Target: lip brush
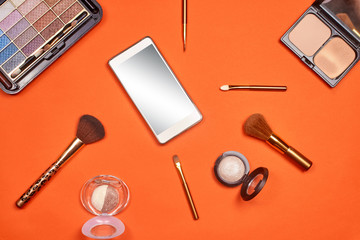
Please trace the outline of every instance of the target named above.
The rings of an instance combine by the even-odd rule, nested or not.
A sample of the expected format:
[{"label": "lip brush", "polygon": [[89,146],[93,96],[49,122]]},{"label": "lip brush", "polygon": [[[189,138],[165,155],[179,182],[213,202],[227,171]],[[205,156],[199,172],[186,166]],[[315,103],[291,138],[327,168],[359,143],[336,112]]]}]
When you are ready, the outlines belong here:
[{"label": "lip brush", "polygon": [[246,90],[265,91],[286,91],[288,87],[284,86],[279,86],[261,85],[224,85],[219,88],[223,91],[234,90]]}]

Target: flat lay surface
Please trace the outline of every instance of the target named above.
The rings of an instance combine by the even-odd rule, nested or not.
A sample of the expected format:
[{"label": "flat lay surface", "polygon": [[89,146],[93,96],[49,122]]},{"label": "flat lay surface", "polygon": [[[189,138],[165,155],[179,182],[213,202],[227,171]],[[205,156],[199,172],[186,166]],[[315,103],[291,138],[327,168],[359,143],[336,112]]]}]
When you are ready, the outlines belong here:
[{"label": "flat lay surface", "polygon": [[[308,0],[302,1],[196,1],[188,0],[186,52],[183,52],[182,31],[182,1],[151,0],[133,1],[128,0],[116,1],[98,0],[103,9],[103,20],[90,31],[21,92],[13,96],[0,92],[1,110],[0,130],[1,134],[0,202],[2,206],[0,240],[29,239],[89,239],[81,234],[81,226],[93,216],[81,204],[80,191],[84,183],[95,176],[103,174],[116,176],[126,183],[130,192],[130,201],[124,210],[115,216],[125,224],[125,233],[115,239],[360,239],[360,179],[358,175],[360,150],[358,146],[360,107],[359,92],[360,86],[360,64],[355,65],[335,88],[331,88],[280,41],[281,37],[313,2]],[[146,36],[150,36],[203,116],[200,123],[163,145],[159,144],[107,63],[111,58]],[[21,195],[59,156],[75,137],[78,120],[84,114],[91,114],[100,120],[105,129],[105,139],[87,146],[75,155],[23,209],[16,208],[15,202]],[[251,171],[259,167],[268,168],[269,174],[265,187],[254,199],[245,202],[240,195],[240,186],[230,188],[218,183],[213,170],[216,159],[225,151],[238,151],[247,158]],[[313,166],[304,173],[281,154],[263,141],[247,136],[243,130],[244,121],[253,113],[262,113],[275,133],[313,162]],[[286,85],[288,89],[284,92],[239,91],[221,91],[219,87],[226,84],[253,85]],[[193,220],[193,216],[172,158],[174,154],[178,156],[200,220]]]}]

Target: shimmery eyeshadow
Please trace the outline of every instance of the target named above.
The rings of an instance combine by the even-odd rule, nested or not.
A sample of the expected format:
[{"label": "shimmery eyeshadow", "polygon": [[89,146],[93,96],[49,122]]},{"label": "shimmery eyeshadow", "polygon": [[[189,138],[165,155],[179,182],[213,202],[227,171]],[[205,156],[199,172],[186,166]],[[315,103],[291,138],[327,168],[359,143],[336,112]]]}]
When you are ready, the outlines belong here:
[{"label": "shimmery eyeshadow", "polygon": [[69,6],[72,6],[70,5],[76,1],[74,0],[63,0],[61,1],[53,7],[53,11],[57,14],[59,15],[65,11]]},{"label": "shimmery eyeshadow", "polygon": [[27,43],[37,34],[36,30],[32,27],[29,27],[28,29],[24,31],[21,35],[14,40],[14,43],[20,48],[21,48]]},{"label": "shimmery eyeshadow", "polygon": [[41,35],[45,38],[43,39],[47,40],[52,36],[59,30],[62,28],[64,24],[58,19],[55,19],[50,25],[41,32]]},{"label": "shimmery eyeshadow", "polygon": [[23,18],[8,31],[7,34],[11,39],[14,39],[28,27],[29,25],[28,21],[24,18]]},{"label": "shimmery eyeshadow", "polygon": [[0,52],[0,64],[2,64],[8,59],[16,52],[17,52],[18,48],[12,43],[9,45],[4,49]]},{"label": "shimmery eyeshadow", "polygon": [[9,14],[4,20],[0,22],[0,28],[5,32],[9,29],[18,21],[22,18],[21,14],[16,10],[15,10]]},{"label": "shimmery eyeshadow", "polygon": [[76,2],[76,3],[71,6],[67,11],[63,13],[60,17],[61,20],[66,23],[70,21],[72,19],[83,10],[83,8],[80,4]]},{"label": "shimmery eyeshadow", "polygon": [[28,0],[26,1],[18,7],[18,10],[24,15],[28,14],[31,10],[41,2],[41,0]]},{"label": "shimmery eyeshadow", "polygon": [[25,0],[12,0],[13,4],[17,7],[21,5]]},{"label": "shimmery eyeshadow", "polygon": [[32,10],[26,15],[27,20],[31,23],[33,23],[37,20],[49,9],[47,5],[43,2],[42,2]]},{"label": "shimmery eyeshadow", "polygon": [[1,50],[10,43],[10,42],[9,38],[5,35],[2,35],[0,38],[0,50]]},{"label": "shimmery eyeshadow", "polygon": [[48,11],[47,13],[43,15],[40,19],[33,24],[34,28],[40,32],[41,31],[56,18],[55,14],[51,11]]},{"label": "shimmery eyeshadow", "polygon": [[18,52],[11,58],[2,66],[7,73],[9,73],[22,62],[25,60],[25,56],[20,52]]},{"label": "shimmery eyeshadow", "polygon": [[46,3],[51,7],[57,2],[60,0],[45,0]]},{"label": "shimmery eyeshadow", "polygon": [[27,57],[29,56],[42,45],[45,41],[38,35],[32,40],[23,48],[22,47],[22,51],[26,56]]},{"label": "shimmery eyeshadow", "polygon": [[0,21],[1,21],[5,18],[15,9],[13,5],[12,5],[10,1],[8,1],[4,3],[0,8]]}]

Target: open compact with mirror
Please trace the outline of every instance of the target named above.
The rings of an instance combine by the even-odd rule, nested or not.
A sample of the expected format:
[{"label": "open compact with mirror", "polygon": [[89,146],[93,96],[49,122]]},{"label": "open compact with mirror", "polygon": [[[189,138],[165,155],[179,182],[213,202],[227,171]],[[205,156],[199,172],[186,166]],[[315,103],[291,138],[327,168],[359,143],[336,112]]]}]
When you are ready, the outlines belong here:
[{"label": "open compact with mirror", "polygon": [[[94,0],[0,0],[0,88],[5,92],[9,94],[14,94],[20,91],[52,63],[101,20],[102,12],[100,5]],[[71,73],[63,73],[68,76]]]},{"label": "open compact with mirror", "polygon": [[282,42],[288,47],[307,65],[332,87],[335,87],[339,82],[359,60],[360,47],[360,0],[316,0],[313,4],[281,38]]},{"label": "open compact with mirror", "polygon": [[260,167],[256,169],[250,173],[250,168],[249,163],[245,156],[239,152],[233,151],[227,151],[220,155],[217,159],[214,166],[214,171],[215,175],[219,182],[226,186],[230,187],[234,187],[238,186],[242,184],[240,194],[243,200],[247,201],[253,199],[263,188],[268,178],[269,173],[267,168]]}]

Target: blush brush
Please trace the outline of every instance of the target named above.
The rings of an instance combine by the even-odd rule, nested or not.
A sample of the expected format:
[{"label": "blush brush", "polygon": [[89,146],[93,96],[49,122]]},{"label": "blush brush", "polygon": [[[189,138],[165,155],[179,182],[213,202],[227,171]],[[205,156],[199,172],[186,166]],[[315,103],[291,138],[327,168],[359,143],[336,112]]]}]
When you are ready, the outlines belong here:
[{"label": "blush brush", "polygon": [[77,130],[76,137],[68,147],[58,159],[35,181],[32,185],[19,199],[16,203],[16,207],[22,208],[50,179],[73,155],[85,145],[93,143],[98,141],[104,138],[105,134],[104,128],[100,121],[94,117],[90,115],[84,115],[80,118]]},{"label": "blush brush", "polygon": [[246,121],[244,125],[244,130],[247,135],[257,138],[261,140],[265,141],[276,149],[280,151],[281,153],[286,155],[293,160],[300,166],[305,170],[308,170],[312,166],[312,162],[299,152],[290,146],[274,133],[266,121],[263,115],[257,113],[250,116]]}]

